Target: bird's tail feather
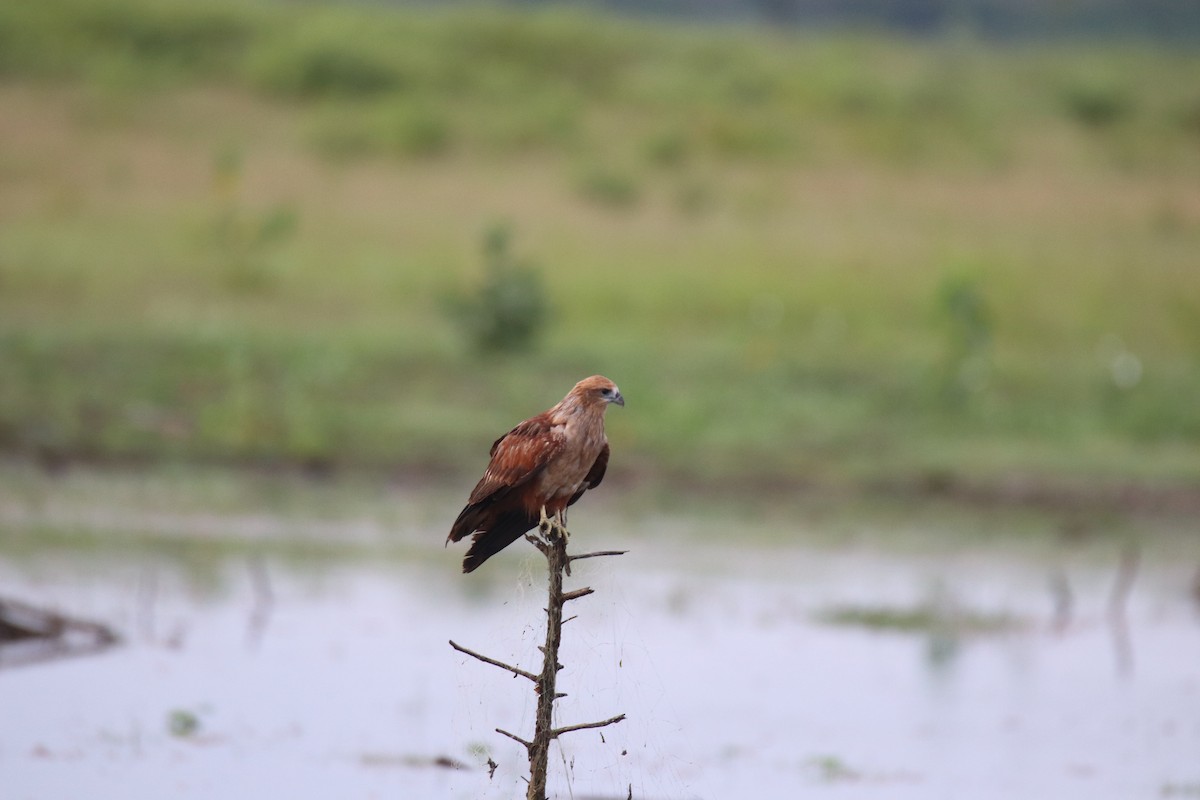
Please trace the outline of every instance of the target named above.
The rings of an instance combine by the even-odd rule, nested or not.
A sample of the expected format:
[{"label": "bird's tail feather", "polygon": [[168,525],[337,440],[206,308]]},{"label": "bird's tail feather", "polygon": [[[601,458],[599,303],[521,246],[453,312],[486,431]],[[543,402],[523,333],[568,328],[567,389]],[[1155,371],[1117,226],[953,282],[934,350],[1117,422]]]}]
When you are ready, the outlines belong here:
[{"label": "bird's tail feather", "polygon": [[511,512],[500,516],[487,529],[476,532],[473,537],[471,545],[463,561],[463,573],[470,573],[490,557],[514,542],[526,532],[537,525],[538,520],[530,517],[523,512]]},{"label": "bird's tail feather", "polygon": [[490,509],[484,503],[476,503],[464,507],[453,524],[447,539],[447,543],[459,541],[474,532],[487,527],[486,522],[487,513]]}]

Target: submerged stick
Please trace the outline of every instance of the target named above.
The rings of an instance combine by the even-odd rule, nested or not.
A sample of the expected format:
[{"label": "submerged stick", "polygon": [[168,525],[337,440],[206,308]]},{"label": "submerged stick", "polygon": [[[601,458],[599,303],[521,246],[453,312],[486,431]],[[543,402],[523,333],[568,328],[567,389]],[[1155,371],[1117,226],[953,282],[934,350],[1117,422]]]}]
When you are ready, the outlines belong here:
[{"label": "submerged stick", "polygon": [[1139,547],[1135,544],[1129,544],[1122,550],[1114,582],[1110,593],[1108,607],[1108,620],[1114,646],[1118,675],[1127,676],[1133,674],[1134,654],[1126,613],[1126,607],[1136,579],[1141,557]]}]

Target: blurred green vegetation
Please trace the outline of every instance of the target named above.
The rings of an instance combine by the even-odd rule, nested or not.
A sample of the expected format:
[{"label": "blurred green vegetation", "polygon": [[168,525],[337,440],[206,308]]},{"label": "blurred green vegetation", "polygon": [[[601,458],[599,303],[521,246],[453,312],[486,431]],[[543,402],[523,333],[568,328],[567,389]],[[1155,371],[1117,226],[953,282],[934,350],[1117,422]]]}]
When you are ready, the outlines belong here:
[{"label": "blurred green vegetation", "polygon": [[[80,458],[477,470],[499,432],[556,401],[578,377],[601,371],[619,382],[630,406],[609,416],[618,469],[749,487],[762,478],[861,483],[1012,475],[1196,482],[1200,468],[1200,55],[1133,44],[985,45],[965,38],[927,41],[629,23],[577,11],[128,0],[57,0],[0,5],[0,452],[58,463]],[[441,299],[483,282],[477,243],[496,218],[510,219],[525,255],[540,265],[553,318],[528,352],[481,355],[463,342]]]},{"label": "blurred green vegetation", "polygon": [[484,353],[532,350],[552,313],[546,299],[540,269],[514,257],[510,251],[511,229],[502,222],[490,227],[483,238],[483,257],[486,274],[481,284],[473,291],[449,295],[447,299],[448,311],[477,351]]},{"label": "blurred green vegetation", "polygon": [[817,620],[829,625],[859,627],[875,631],[888,631],[900,633],[939,634],[950,636],[1007,634],[1029,627],[1029,621],[1008,613],[973,611],[946,603],[928,602],[914,607],[902,608],[883,606],[837,606],[821,610],[816,616]]}]

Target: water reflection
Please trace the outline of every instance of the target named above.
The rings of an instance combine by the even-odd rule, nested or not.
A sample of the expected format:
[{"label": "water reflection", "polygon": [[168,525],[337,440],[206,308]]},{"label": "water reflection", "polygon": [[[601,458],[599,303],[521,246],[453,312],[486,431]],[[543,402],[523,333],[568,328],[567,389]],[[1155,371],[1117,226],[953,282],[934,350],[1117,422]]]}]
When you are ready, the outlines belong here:
[{"label": "water reflection", "polygon": [[250,609],[247,627],[247,641],[251,648],[257,648],[266,632],[275,599],[272,588],[266,560],[261,554],[255,553],[249,557],[247,564],[252,590],[253,601]]},{"label": "water reflection", "polygon": [[1112,635],[1117,674],[1123,677],[1131,676],[1134,668],[1134,658],[1133,645],[1127,615],[1127,607],[1141,561],[1140,549],[1131,544],[1124,548],[1121,554],[1112,589],[1109,596],[1107,611],[1108,624]]},{"label": "water reflection", "polygon": [[[1064,566],[1047,613],[1045,565],[981,559],[883,557],[859,552],[711,550],[682,567],[673,542],[631,541],[620,566],[581,562],[574,580],[598,591],[580,602],[564,643],[562,719],[594,719],[625,711],[628,721],[599,735],[579,734],[554,757],[553,785],[576,796],[634,797],[785,797],[829,787],[863,798],[1145,796],[1197,780],[1200,637],[1186,588],[1189,577],[1127,554],[1123,568]],[[93,789],[100,773],[128,798],[264,796],[285,776],[301,798],[335,795],[502,798],[520,795],[523,755],[493,729],[524,731],[532,724],[528,691],[498,670],[482,670],[446,645],[454,637],[513,664],[537,664],[543,587],[530,560],[505,560],[480,581],[465,581],[451,563],[423,562],[290,566],[266,552],[232,557],[196,584],[180,564],[157,558],[55,556],[33,568],[0,561],[2,585],[34,603],[90,613],[128,636],[127,646],[97,655],[0,673],[0,764],[16,796],[79,796]],[[1133,674],[1132,628],[1137,634],[1137,675]]]}]

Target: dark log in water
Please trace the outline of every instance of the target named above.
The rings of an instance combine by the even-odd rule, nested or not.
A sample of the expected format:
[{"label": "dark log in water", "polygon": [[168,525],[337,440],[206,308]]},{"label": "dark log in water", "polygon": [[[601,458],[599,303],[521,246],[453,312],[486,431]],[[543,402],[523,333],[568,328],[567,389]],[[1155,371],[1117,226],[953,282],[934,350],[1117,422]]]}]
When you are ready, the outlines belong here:
[{"label": "dark log in water", "polygon": [[0,597],[0,668],[24,665],[103,651],[119,643],[121,638],[109,627],[101,623],[71,617],[58,612],[42,609],[19,601]]}]

